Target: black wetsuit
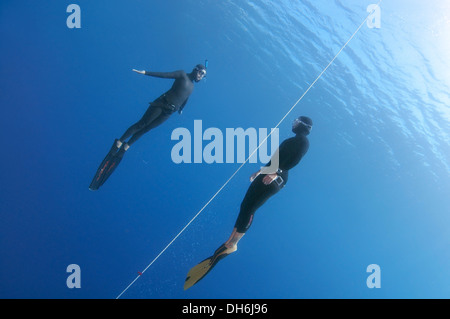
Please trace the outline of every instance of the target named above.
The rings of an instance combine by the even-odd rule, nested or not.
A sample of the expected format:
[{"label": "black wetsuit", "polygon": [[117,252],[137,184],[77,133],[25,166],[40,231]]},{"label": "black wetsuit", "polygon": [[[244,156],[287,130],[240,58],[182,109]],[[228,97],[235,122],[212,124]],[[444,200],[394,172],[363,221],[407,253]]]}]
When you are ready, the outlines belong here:
[{"label": "black wetsuit", "polygon": [[133,144],[133,143],[150,130],[161,124],[169,118],[171,114],[177,111],[181,113],[182,110],[186,104],[188,99],[194,88],[194,81],[191,74],[187,74],[183,71],[165,72],[150,72],[146,71],[145,75],[162,78],[175,79],[171,89],[152,102],[147,110],[140,120],[127,129],[120,139],[121,142],[125,142],[125,140],[131,136],[130,140],[126,143],[129,145]]},{"label": "black wetsuit", "polygon": [[[241,204],[240,212],[235,224],[235,227],[239,233],[245,233],[251,225],[256,210],[264,204],[268,199],[279,191],[287,183],[289,170],[298,164],[301,159],[306,153],[309,147],[309,142],[306,136],[298,134],[296,136],[283,141],[279,147],[279,169],[282,171],[277,174],[282,177],[282,183],[279,184],[275,181],[268,185],[263,184],[263,179],[266,174],[260,174],[252,183],[248,189],[246,194]],[[271,163],[270,161],[267,165],[268,167]]]}]

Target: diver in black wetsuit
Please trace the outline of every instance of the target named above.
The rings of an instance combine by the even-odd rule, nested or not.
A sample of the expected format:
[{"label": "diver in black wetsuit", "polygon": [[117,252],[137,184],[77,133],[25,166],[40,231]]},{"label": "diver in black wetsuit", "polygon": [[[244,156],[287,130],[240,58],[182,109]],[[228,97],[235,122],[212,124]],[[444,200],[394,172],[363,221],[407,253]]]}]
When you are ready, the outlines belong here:
[{"label": "diver in black wetsuit", "polygon": [[153,128],[161,124],[170,117],[171,114],[177,111],[181,114],[181,113],[187,102],[190,95],[194,88],[194,81],[199,82],[206,74],[206,69],[204,65],[198,64],[189,75],[183,71],[167,72],[155,72],[132,70],[138,73],[161,78],[175,79],[171,89],[152,102],[151,102],[149,107],[141,119],[129,128],[117,142],[117,147],[120,148],[127,138],[131,137],[124,147],[125,151],[138,139],[144,134]]},{"label": "diver in black wetsuit", "polygon": [[128,148],[144,134],[155,127],[160,125],[170,117],[170,115],[177,111],[181,114],[194,88],[194,82],[199,82],[206,74],[206,66],[199,64],[188,74],[181,70],[172,72],[156,72],[133,70],[135,72],[146,75],[161,78],[173,79],[175,80],[171,88],[165,93],[152,102],[145,113],[140,120],[127,129],[120,139],[115,140],[109,152],[99,167],[95,176],[90,185],[89,189],[96,190],[106,181],[120,162]]},{"label": "diver in black wetsuit", "polygon": [[[292,131],[297,135],[282,142],[277,151],[279,160],[278,169],[275,173],[269,173],[262,169],[255,173],[250,178],[251,184],[240,206],[240,211],[230,238],[215,251],[214,255],[206,259],[190,270],[187,276],[184,289],[187,289],[193,285],[201,279],[223,258],[237,250],[237,243],[251,226],[255,212],[260,207],[272,196],[279,192],[287,183],[289,170],[298,164],[309,148],[309,142],[307,136],[310,132],[312,128],[312,119],[302,116],[297,119],[293,122]],[[272,161],[265,166],[269,167]]]}]

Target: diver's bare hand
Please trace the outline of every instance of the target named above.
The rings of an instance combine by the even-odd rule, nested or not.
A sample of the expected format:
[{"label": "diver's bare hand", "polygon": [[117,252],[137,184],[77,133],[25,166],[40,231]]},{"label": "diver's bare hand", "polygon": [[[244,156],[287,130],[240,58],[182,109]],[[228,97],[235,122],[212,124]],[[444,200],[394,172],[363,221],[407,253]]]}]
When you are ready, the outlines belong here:
[{"label": "diver's bare hand", "polygon": [[133,71],[140,74],[145,74],[145,71],[144,70],[140,71],[141,70],[132,69],[132,71]]},{"label": "diver's bare hand", "polygon": [[276,173],[274,174],[269,174],[265,176],[264,175],[263,182],[266,186],[267,185],[271,184],[278,176]]}]

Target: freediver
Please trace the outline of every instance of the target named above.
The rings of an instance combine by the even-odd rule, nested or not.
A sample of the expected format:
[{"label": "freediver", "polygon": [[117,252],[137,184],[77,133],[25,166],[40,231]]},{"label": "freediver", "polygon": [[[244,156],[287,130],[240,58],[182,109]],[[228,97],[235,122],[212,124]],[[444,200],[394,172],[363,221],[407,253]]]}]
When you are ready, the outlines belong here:
[{"label": "freediver", "polygon": [[200,82],[206,75],[206,66],[198,63],[189,75],[182,70],[171,72],[160,72],[142,71],[133,69],[134,72],[145,75],[155,77],[175,80],[171,88],[151,103],[148,108],[140,120],[127,129],[120,139],[116,139],[107,155],[99,167],[89,187],[90,190],[97,190],[110,176],[122,159],[125,153],[133,143],[134,143],[143,135],[152,129],[160,125],[164,122],[175,112],[181,114],[194,88],[194,82]]},{"label": "freediver", "polygon": [[[185,291],[200,280],[222,259],[237,250],[237,244],[251,226],[255,212],[259,208],[271,197],[280,191],[287,183],[289,170],[298,164],[309,148],[309,142],[307,135],[311,132],[312,126],[312,121],[309,117],[301,116],[293,122],[292,130],[296,135],[283,141],[277,150],[277,154],[279,163],[276,173],[264,173],[264,168],[253,174],[250,178],[251,185],[249,187],[240,207],[240,212],[238,216],[233,230],[229,239],[216,250],[212,256],[204,260],[189,271],[184,286]],[[269,167],[274,159],[273,155],[271,160],[265,167]]]}]

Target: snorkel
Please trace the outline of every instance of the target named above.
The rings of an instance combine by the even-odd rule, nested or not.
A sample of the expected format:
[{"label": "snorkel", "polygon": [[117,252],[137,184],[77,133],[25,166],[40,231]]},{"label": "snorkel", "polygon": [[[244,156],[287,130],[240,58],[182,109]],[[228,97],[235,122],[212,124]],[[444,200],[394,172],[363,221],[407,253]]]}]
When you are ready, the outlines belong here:
[{"label": "snorkel", "polygon": [[[208,66],[208,60],[206,59],[204,63],[205,68],[205,72],[207,70]],[[203,78],[204,81],[206,81],[206,72]]]}]

